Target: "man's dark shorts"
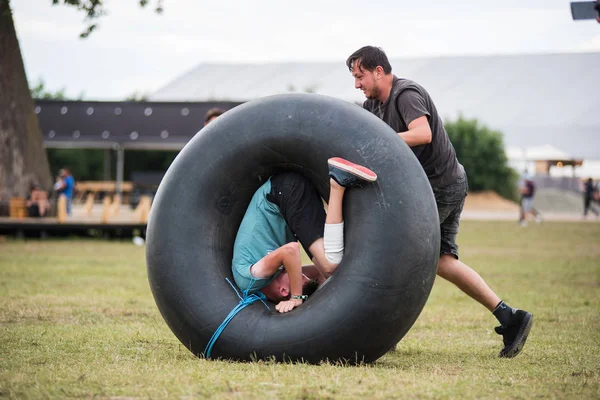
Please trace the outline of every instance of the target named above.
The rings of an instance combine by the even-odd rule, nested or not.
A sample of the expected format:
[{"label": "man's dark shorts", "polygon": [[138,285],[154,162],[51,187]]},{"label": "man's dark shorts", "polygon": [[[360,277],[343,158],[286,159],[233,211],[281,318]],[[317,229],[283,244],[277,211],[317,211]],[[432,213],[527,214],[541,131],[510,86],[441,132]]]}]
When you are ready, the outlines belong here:
[{"label": "man's dark shorts", "polygon": [[468,190],[468,183],[466,173],[464,176],[454,183],[443,187],[433,188],[433,191],[437,205],[440,222],[441,239],[440,256],[447,254],[454,256],[457,260],[459,258],[458,247],[456,243],[456,239],[459,229],[459,222]]},{"label": "man's dark shorts", "polygon": [[279,207],[281,213],[290,228],[302,245],[308,255],[312,260],[312,255],[309,251],[309,248],[315,241],[323,236],[325,220],[326,216],[321,198],[315,188],[309,180],[298,173],[287,172],[274,175],[271,179],[271,191],[267,196],[267,200],[275,204]]}]

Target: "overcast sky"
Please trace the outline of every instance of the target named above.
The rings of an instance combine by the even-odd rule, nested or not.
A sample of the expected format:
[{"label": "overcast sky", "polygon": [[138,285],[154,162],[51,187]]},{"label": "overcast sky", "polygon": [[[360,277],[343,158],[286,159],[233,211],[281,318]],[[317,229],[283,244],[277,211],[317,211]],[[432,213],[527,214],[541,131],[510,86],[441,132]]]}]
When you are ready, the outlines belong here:
[{"label": "overcast sky", "polygon": [[11,4],[30,85],[42,78],[51,91],[66,87],[67,94],[76,97],[83,92],[86,100],[122,99],[134,92],[151,93],[200,63],[220,63],[291,61],[344,61],[351,52],[366,44],[381,46],[391,58],[426,56],[600,51],[600,25],[593,21],[571,21],[570,1],[554,0],[485,2],[472,0],[462,2],[385,0],[368,1],[286,0],[221,1],[185,0],[164,0],[164,13],[158,16],[151,7],[140,9],[138,0],[105,0],[109,14],[99,21],[100,27],[86,40],[79,39],[79,33],[85,28],[84,14],[65,6],[51,6],[52,0],[13,0]]}]

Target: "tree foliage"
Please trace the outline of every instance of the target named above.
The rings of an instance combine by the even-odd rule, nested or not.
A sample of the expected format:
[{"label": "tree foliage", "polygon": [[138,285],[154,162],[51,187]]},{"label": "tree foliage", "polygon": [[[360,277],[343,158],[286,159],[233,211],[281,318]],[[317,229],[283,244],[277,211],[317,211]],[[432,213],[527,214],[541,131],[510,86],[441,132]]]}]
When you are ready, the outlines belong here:
[{"label": "tree foliage", "polygon": [[[47,149],[48,157],[52,173],[55,177],[59,170],[64,167],[68,167],[76,180],[86,181],[91,180],[104,180],[104,161],[105,153],[103,149]],[[177,151],[143,150],[126,150],[124,156],[124,180],[130,180],[133,172],[165,172],[168,168],[178,153]],[[116,180],[116,153],[112,150],[107,153],[109,158],[108,162],[110,166],[109,175],[110,180]]]},{"label": "tree foliage", "polygon": [[[57,5],[62,4],[74,7],[79,11],[84,12],[86,16],[85,19],[87,26],[84,31],[80,35],[81,38],[86,38],[98,27],[97,20],[102,17],[108,14],[105,7],[103,0],[52,0],[52,5]],[[164,0],[157,0],[155,10],[159,14],[163,12],[162,1]],[[139,0],[140,7],[145,7],[151,2],[148,0]]]},{"label": "tree foliage", "polygon": [[492,190],[506,198],[515,200],[518,195],[516,189],[518,174],[509,166],[504,147],[502,133],[491,129],[481,124],[475,119],[465,119],[462,115],[455,121],[446,122],[444,125],[457,154],[458,159],[464,167],[468,176],[470,190],[475,191]]},{"label": "tree foliage", "polygon": [[[44,80],[40,78],[37,84],[30,88],[31,96],[33,99],[50,100],[70,100],[66,94],[66,88],[64,87],[54,92],[46,88]],[[77,100],[84,100],[84,92],[81,92]]]},{"label": "tree foliage", "polygon": [[103,180],[103,169],[104,151],[101,149],[62,149],[48,148],[47,153],[52,175],[56,176],[61,168],[67,167],[72,173],[76,180]]},{"label": "tree foliage", "polygon": [[135,91],[129,95],[125,98],[125,101],[137,102],[148,101],[149,99],[149,94],[147,93]]},{"label": "tree foliage", "polygon": [[41,78],[37,84],[30,88],[32,98],[35,99],[52,100],[50,99],[59,100],[67,100],[67,97],[65,93],[66,89],[64,87],[59,90],[55,92],[52,92],[47,89],[43,80]]}]

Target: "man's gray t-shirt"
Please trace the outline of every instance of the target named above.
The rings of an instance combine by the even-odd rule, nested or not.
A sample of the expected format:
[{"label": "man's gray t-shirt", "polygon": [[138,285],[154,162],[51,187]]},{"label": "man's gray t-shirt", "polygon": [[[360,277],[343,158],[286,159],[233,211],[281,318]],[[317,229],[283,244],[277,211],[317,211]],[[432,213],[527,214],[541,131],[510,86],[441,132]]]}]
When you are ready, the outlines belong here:
[{"label": "man's gray t-shirt", "polygon": [[440,117],[431,98],[424,88],[412,81],[394,76],[391,93],[386,102],[382,103],[376,99],[369,99],[364,102],[363,107],[386,122],[396,132],[404,132],[408,130],[408,125],[414,120],[422,116],[427,116],[432,134],[431,143],[411,147],[427,175],[432,187],[444,187],[457,181],[464,177],[464,169],[457,159],[455,151],[444,128]]}]

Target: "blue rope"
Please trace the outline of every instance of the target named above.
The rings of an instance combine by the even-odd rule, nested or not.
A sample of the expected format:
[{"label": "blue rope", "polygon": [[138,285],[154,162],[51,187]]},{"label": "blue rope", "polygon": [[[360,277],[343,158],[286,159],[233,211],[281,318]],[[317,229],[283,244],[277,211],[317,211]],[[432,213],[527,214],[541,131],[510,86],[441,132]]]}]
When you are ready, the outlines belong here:
[{"label": "blue rope", "polygon": [[260,292],[248,295],[248,292],[253,285],[255,279],[252,279],[247,289],[243,291],[243,298],[242,296],[228,278],[225,278],[240,299],[240,301],[232,310],[213,334],[206,347],[204,353],[205,358],[210,358],[213,347],[218,338],[231,320],[242,310],[251,304],[257,301],[261,301],[269,310],[268,306],[265,302],[266,298],[264,294]]}]

